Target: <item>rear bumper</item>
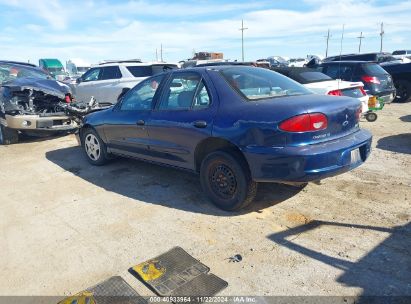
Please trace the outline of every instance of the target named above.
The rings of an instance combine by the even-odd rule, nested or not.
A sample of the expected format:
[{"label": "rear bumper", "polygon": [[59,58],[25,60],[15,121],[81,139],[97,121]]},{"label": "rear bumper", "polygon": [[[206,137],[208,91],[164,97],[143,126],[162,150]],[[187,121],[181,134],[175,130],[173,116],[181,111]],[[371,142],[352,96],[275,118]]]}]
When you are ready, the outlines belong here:
[{"label": "rear bumper", "polygon": [[[260,182],[286,182],[293,183],[314,181],[341,174],[361,165],[370,156],[372,136],[370,132],[365,130],[359,130],[357,132],[336,140],[310,145],[295,147],[248,147],[243,150],[245,156],[249,164],[253,180]],[[358,148],[360,152],[361,160],[355,163],[351,163],[351,151]]]},{"label": "rear bumper", "polygon": [[395,99],[396,95],[395,89],[394,91],[387,93],[387,92],[376,94],[375,95],[378,99],[382,101],[386,104],[390,103]]},{"label": "rear bumper", "polygon": [[5,123],[7,127],[13,129],[23,131],[25,130],[30,131],[49,132],[66,131],[70,131],[74,130],[78,128],[77,124],[71,119],[67,116],[59,116],[41,117],[38,115],[5,115]]}]

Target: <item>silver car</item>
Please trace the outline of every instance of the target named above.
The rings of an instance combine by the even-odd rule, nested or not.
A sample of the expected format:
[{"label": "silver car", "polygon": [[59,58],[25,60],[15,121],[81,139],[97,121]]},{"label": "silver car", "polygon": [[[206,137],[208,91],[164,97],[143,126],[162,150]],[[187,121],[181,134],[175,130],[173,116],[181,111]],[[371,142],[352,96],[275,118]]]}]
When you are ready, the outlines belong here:
[{"label": "silver car", "polygon": [[177,64],[172,64],[160,62],[150,63],[144,63],[134,60],[125,60],[123,61],[110,61],[94,66],[77,79],[76,83],[72,85],[72,90],[76,100],[87,102],[93,97],[100,103],[108,103],[115,104],[124,89],[129,89],[148,77],[161,73],[168,70],[178,68]]}]

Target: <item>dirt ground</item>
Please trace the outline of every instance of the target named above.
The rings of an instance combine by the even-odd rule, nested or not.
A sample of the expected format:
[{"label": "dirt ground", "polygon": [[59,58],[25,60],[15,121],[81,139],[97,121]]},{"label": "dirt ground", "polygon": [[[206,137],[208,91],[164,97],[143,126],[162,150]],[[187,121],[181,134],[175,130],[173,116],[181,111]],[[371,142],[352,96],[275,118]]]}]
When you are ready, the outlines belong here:
[{"label": "dirt ground", "polygon": [[[227,213],[213,207],[202,193],[198,177],[189,173],[132,160],[118,159],[103,167],[93,167],[87,163],[73,135],[50,139],[32,140],[9,146],[0,146],[0,295],[67,295],[75,293],[115,275],[120,275],[143,296],[153,294],[127,271],[130,267],[166,251],[175,246],[180,246],[211,268],[211,272],[226,280],[229,285],[221,295],[411,295],[411,103],[387,105],[375,123],[362,122],[362,127],[369,129],[374,134],[372,155],[365,164],[351,172],[308,186],[302,190],[288,186],[268,184],[260,185],[256,203],[241,213]],[[230,263],[228,258],[236,254],[242,255],[242,262]]]}]

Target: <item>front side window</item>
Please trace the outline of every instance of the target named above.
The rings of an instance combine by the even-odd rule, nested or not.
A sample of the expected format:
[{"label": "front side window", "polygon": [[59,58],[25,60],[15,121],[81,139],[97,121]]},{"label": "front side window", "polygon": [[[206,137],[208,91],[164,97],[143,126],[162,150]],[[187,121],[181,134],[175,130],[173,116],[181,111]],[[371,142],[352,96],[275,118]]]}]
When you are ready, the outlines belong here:
[{"label": "front side window", "polygon": [[235,90],[248,100],[250,101],[254,100],[271,98],[289,96],[312,94],[311,92],[296,82],[280,74],[267,69],[250,67],[237,67],[235,68],[228,68],[221,71],[222,74],[229,84]]},{"label": "front side window", "polygon": [[206,108],[208,107],[211,101],[209,93],[200,75],[196,73],[178,73],[173,76],[166,88],[159,105],[159,110],[187,110],[191,108],[197,109]]},{"label": "front side window", "polygon": [[120,70],[118,66],[111,66],[107,67],[104,67],[102,70],[102,74],[100,78],[100,80],[101,80],[120,79],[122,76]]},{"label": "front side window", "polygon": [[88,72],[83,75],[82,79],[84,82],[91,81],[95,81],[99,79],[100,71],[101,73],[101,68],[93,68],[95,69],[90,69]]},{"label": "front side window", "polygon": [[158,76],[147,79],[140,83],[128,92],[126,94],[123,98],[120,109],[123,111],[149,110],[150,110],[152,103],[154,97],[161,82],[165,75],[160,75]]}]

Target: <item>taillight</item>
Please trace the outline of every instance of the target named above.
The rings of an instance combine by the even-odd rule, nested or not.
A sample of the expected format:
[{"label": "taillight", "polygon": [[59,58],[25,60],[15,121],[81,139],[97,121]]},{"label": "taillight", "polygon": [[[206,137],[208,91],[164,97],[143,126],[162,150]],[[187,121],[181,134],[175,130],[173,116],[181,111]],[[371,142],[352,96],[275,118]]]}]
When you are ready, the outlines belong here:
[{"label": "taillight", "polygon": [[369,76],[365,75],[367,76],[362,76],[362,78],[361,78],[364,82],[369,83],[380,84],[380,82],[378,78],[374,76]]},{"label": "taillight", "polygon": [[368,95],[367,94],[364,89],[365,88],[361,87],[359,89],[363,95],[364,96]]},{"label": "taillight", "polygon": [[317,131],[322,130],[327,128],[328,124],[328,119],[324,114],[320,113],[312,113],[310,114],[304,114],[292,117],[280,123],[279,128],[284,131],[289,132],[304,132]]},{"label": "taillight", "polygon": [[362,112],[362,107],[359,107],[356,112],[356,121],[359,122]]},{"label": "taillight", "polygon": [[329,91],[328,94],[328,95],[339,96],[343,96],[343,94],[341,90],[331,90],[333,91]]},{"label": "taillight", "polygon": [[65,102],[67,103],[71,103],[71,99],[72,101],[70,94],[66,94],[65,97]]}]

